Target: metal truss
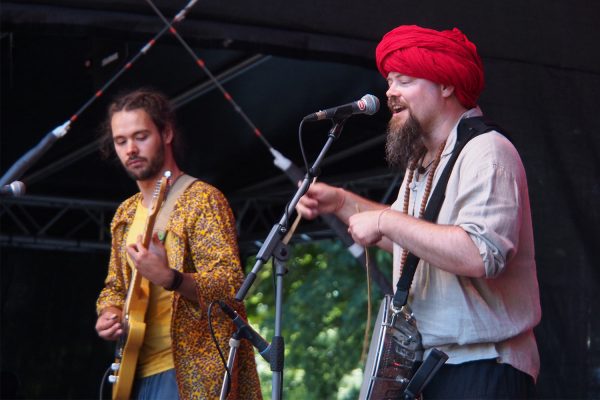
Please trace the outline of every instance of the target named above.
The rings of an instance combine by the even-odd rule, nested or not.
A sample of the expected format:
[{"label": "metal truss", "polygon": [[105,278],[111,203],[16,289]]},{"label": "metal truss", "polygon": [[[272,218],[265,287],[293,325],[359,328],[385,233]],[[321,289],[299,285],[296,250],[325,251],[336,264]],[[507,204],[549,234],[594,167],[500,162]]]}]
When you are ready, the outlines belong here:
[{"label": "metal truss", "polygon": [[[107,252],[110,248],[110,222],[118,204],[111,202],[64,198],[36,196],[25,196],[21,197],[3,197],[0,202],[0,246],[7,248],[23,248],[86,252]],[[273,225],[281,219],[287,203],[293,196],[295,189],[291,183],[280,185],[267,191],[245,191],[241,194],[232,196],[230,202],[235,215],[241,252],[243,256],[256,254]],[[386,202],[390,193],[394,193],[399,185],[401,176],[390,172],[378,172],[369,171],[368,177],[338,178],[332,182],[371,199]],[[316,220],[302,222],[291,239],[292,243],[335,238],[335,234],[324,222]]]},{"label": "metal truss", "polygon": [[36,196],[6,197],[0,201],[0,247],[18,247],[23,248],[89,252],[106,251],[110,248],[110,222],[118,205],[118,203],[64,198]]}]

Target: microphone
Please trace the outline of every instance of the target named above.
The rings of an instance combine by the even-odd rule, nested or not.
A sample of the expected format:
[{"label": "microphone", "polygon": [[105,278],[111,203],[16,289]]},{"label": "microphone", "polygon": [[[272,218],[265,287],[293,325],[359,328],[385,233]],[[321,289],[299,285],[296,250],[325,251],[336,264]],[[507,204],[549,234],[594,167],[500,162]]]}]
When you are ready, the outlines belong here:
[{"label": "microphone", "polygon": [[242,337],[248,339],[266,361],[270,362],[270,351],[271,347],[269,343],[256,332],[236,311],[223,301],[217,300],[218,303],[224,313],[228,315],[239,330]]},{"label": "microphone", "polygon": [[379,109],[379,101],[377,97],[370,94],[366,94],[361,99],[354,102],[320,111],[310,114],[303,118],[303,121],[315,121],[325,119],[343,119],[355,114],[364,114],[371,115],[376,113]]},{"label": "microphone", "polygon": [[19,181],[15,181],[11,183],[12,184],[2,186],[0,189],[0,195],[3,196],[7,196],[18,197],[24,195],[26,190],[25,185],[23,182]]}]

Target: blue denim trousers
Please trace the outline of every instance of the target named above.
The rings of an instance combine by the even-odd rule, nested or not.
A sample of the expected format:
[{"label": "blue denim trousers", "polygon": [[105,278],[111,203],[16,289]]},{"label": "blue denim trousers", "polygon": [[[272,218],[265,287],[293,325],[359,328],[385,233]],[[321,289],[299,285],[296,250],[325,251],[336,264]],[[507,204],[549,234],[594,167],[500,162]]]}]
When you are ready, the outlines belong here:
[{"label": "blue denim trousers", "polygon": [[179,400],[175,371],[174,368],[166,371],[143,378],[139,379],[136,379],[133,390],[133,398],[139,400]]}]

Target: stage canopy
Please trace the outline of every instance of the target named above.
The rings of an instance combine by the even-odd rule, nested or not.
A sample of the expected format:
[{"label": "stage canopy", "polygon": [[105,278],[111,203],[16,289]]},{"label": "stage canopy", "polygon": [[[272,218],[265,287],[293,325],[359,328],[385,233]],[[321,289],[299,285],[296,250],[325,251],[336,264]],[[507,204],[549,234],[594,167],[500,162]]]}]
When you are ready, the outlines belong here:
[{"label": "stage canopy", "polygon": [[[197,1],[174,26],[175,36],[155,9],[169,22],[189,4],[184,1],[58,1],[3,1],[0,7],[1,91],[0,174],[5,175],[14,163],[56,128],[73,118],[69,131],[24,172],[9,178],[25,182],[27,196],[15,198],[3,197],[0,205],[3,291],[29,282],[19,263],[38,254],[41,260],[50,250],[57,260],[75,253],[106,253],[109,240],[107,226],[117,204],[137,189],[114,162],[101,161],[97,149],[99,130],[109,98],[124,90],[147,85],[162,90],[173,100],[186,143],[186,171],[220,188],[229,199],[236,214],[243,256],[254,254],[295,190],[295,183],[274,162],[275,150],[304,170],[297,131],[302,117],[318,110],[354,101],[371,92],[383,103],[378,114],[352,116],[326,156],[319,179],[341,185],[381,201],[394,198],[402,173],[388,169],[384,160],[385,129],[389,113],[385,106],[385,82],[374,66],[374,47],[385,32],[400,24],[414,24],[441,29],[459,27],[477,45],[485,66],[486,86],[479,105],[490,118],[500,123],[510,134],[522,156],[528,175],[535,230],[538,268],[545,318],[537,331],[546,368],[542,370],[543,395],[550,397],[593,397],[599,393],[600,344],[596,295],[600,274],[593,252],[600,242],[599,187],[600,122],[597,116],[600,96],[599,4],[596,0],[564,2],[506,0],[493,2],[454,1],[448,2],[389,0],[372,2],[326,1]],[[310,164],[327,140],[330,122],[305,123],[302,138]],[[295,240],[311,240],[336,236],[327,223],[303,223]]]}]

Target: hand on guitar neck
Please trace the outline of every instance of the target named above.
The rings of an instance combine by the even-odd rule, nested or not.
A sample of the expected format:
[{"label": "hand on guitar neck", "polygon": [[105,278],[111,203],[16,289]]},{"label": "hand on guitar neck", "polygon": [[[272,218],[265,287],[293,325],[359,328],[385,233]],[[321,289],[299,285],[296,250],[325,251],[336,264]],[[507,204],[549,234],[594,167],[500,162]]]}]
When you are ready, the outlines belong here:
[{"label": "hand on guitar neck", "polygon": [[[139,236],[137,242],[128,246],[127,249],[128,254],[135,266],[137,272],[149,281],[156,285],[166,288],[171,287],[174,281],[174,271],[169,267],[167,254],[164,244],[159,238],[157,233],[154,232],[148,246],[144,246],[141,235]],[[194,303],[198,302],[194,281],[188,277],[186,273],[181,273],[182,282],[178,286],[177,291],[186,298]]]},{"label": "hand on guitar neck", "polygon": [[145,278],[156,285],[167,287],[171,284],[173,277],[171,269],[169,268],[165,246],[158,237],[158,233],[154,233],[151,237],[148,244],[144,244],[142,235],[139,235],[136,243],[133,243],[127,246],[127,252],[135,266],[136,270]]}]

